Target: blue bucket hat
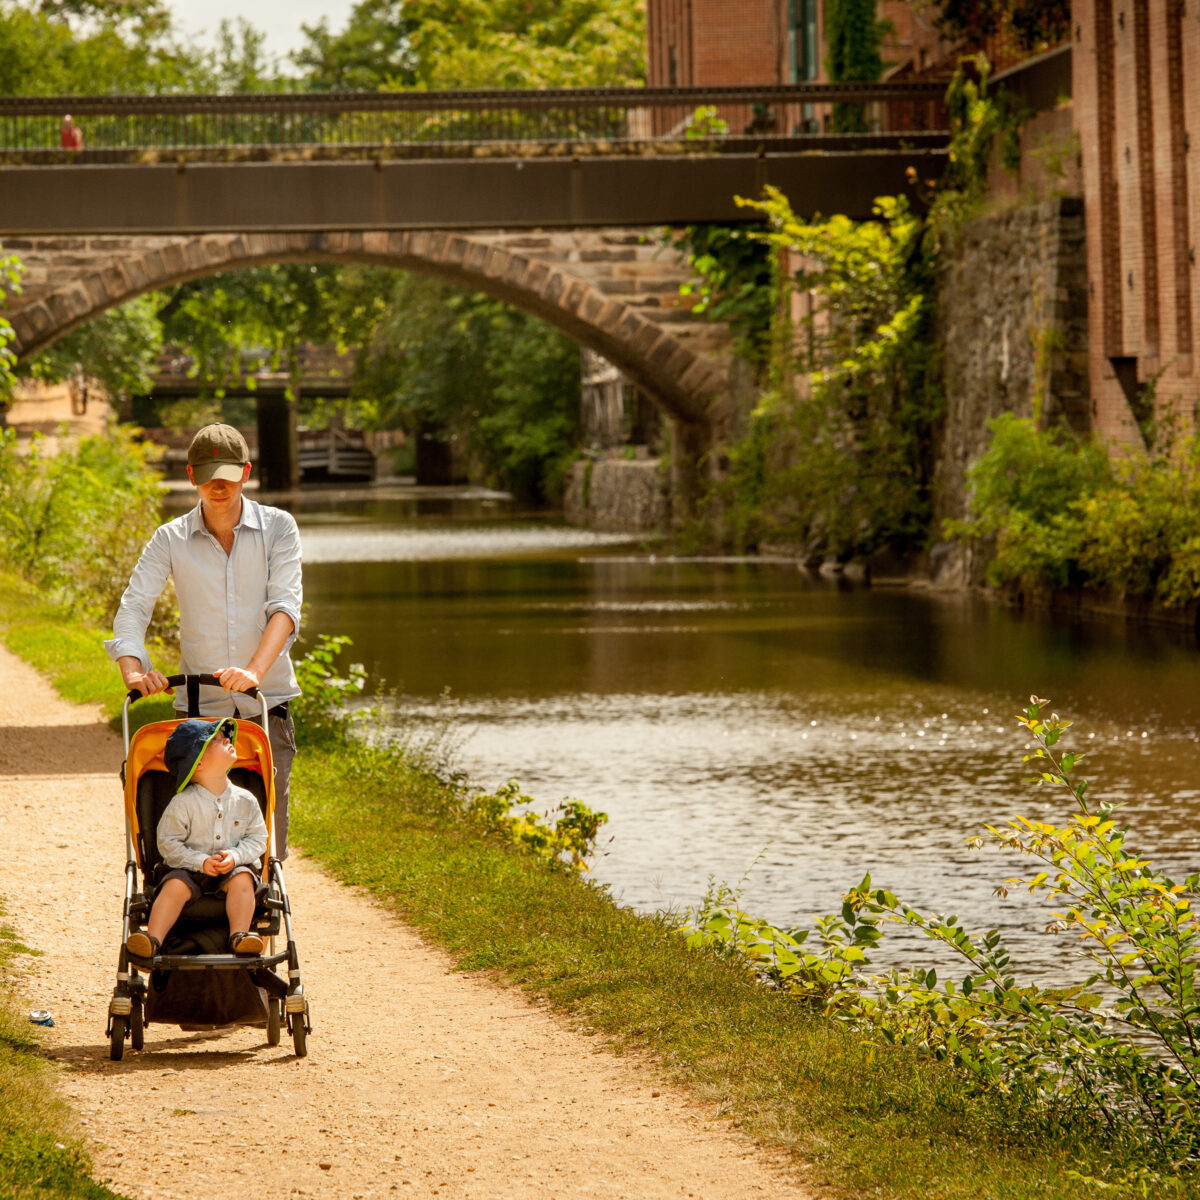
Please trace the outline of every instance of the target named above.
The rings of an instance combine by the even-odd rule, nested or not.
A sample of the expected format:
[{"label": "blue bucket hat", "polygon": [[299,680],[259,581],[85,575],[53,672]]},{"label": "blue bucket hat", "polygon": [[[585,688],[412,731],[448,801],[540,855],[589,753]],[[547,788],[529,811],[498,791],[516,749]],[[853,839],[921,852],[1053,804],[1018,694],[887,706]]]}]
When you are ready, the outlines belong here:
[{"label": "blue bucket hat", "polygon": [[175,791],[181,791],[190,782],[196,766],[209,745],[220,732],[225,731],[232,742],[236,743],[237,723],[235,719],[227,717],[210,721],[195,719],[183,720],[170,734],[164,747],[164,764],[169,772],[174,774],[176,782]]}]

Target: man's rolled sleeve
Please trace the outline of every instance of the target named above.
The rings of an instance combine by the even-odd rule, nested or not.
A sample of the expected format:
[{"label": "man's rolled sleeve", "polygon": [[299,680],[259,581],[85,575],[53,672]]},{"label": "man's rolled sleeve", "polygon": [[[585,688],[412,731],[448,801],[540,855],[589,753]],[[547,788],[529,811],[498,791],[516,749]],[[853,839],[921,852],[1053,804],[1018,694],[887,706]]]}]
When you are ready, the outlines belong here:
[{"label": "man's rolled sleeve", "polygon": [[145,643],[145,635],[159,597],[166,586],[171,572],[170,555],[165,534],[161,527],[150,539],[135,566],[113,622],[113,638],[104,641],[105,650],[114,662],[125,656],[138,657],[143,673],[152,669]]},{"label": "man's rolled sleeve", "polygon": [[268,555],[268,583],[265,616],[268,621],[276,612],[284,612],[290,619],[294,628],[281,653],[289,652],[298,635],[302,602],[302,565],[301,544],[297,525],[291,514],[278,510],[273,516]]}]

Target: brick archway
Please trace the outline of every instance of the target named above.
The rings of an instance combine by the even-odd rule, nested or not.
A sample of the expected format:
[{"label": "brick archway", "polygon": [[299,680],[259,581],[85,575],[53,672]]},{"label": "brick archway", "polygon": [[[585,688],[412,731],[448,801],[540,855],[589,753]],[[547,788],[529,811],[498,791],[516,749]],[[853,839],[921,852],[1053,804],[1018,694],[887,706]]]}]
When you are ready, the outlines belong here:
[{"label": "brick archway", "polygon": [[[727,389],[727,372],[718,353],[727,331],[686,320],[672,301],[684,273],[679,263],[665,259],[649,271],[633,272],[639,257],[628,230],[613,236],[618,265],[624,262],[630,277],[599,277],[594,265],[604,260],[603,251],[574,248],[567,255],[546,253],[552,237],[527,234],[463,234],[423,231],[394,233],[212,234],[187,238],[117,238],[7,240],[4,247],[32,263],[23,295],[14,298],[7,314],[14,331],[13,351],[23,359],[100,313],[144,293],[223,271],[286,262],[359,262],[423,272],[492,296],[540,318],[612,361],[664,408],[675,426],[687,427],[690,442],[707,442],[717,402]],[[641,267],[656,259],[641,254]]]}]

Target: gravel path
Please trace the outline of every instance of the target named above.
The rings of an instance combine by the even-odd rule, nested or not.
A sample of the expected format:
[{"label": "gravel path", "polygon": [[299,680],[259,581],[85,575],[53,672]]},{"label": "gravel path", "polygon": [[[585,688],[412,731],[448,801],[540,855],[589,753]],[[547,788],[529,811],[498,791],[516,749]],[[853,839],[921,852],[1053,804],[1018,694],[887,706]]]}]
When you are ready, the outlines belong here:
[{"label": "gravel path", "polygon": [[739,1137],[707,1107],[657,1080],[652,1067],[606,1053],[559,1018],[482,976],[452,972],[450,960],[358,891],[339,884],[294,853],[287,876],[314,1027],[306,1060],[294,1058],[288,1037],[272,1049],[258,1028],[199,1035],[151,1025],[144,1050],[112,1063],[103,1027],[118,954],[124,854],[119,781],[120,741],[100,722],[97,709],[67,704],[26,665],[0,646],[0,860],[11,865],[0,877],[9,926],[42,955],[18,960],[18,1002],[52,1010],[56,1024],[45,1032],[46,1049],[62,1066],[61,1085],[84,1121],[99,1178],[133,1200],[204,1195],[359,1197],[599,1198],[729,1200],[756,1197],[805,1200],[783,1164]]}]

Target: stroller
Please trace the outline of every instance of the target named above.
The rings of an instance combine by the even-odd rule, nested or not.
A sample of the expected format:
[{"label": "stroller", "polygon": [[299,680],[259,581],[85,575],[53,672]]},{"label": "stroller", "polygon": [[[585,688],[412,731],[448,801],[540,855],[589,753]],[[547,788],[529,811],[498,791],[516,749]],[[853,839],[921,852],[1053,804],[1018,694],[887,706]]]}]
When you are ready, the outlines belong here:
[{"label": "stroller", "polygon": [[[166,871],[157,847],[157,823],[174,793],[174,776],[164,768],[164,746],[178,719],[148,724],[129,737],[129,708],[142,694],[134,689],[126,697],[122,713],[125,760],[122,767],[127,860],[122,933],[116,984],[107,1013],[111,1060],[121,1060],[127,1038],[135,1050],[142,1050],[147,1023],[175,1024],[186,1030],[214,1029],[232,1024],[265,1025],[268,1045],[278,1045],[285,1020],[297,1057],[305,1057],[311,1025],[309,1004],[303,988],[281,862],[272,855],[275,847],[273,770],[265,699],[254,689],[242,694],[261,703],[261,723],[238,719],[237,761],[230,773],[230,781],[251,792],[259,802],[268,829],[264,882],[258,889],[251,929],[265,938],[265,953],[255,956],[234,956],[226,947],[227,921],[223,896],[201,896],[188,903],[155,958],[130,955],[125,944],[130,934],[146,927],[155,887]],[[186,688],[189,717],[199,716],[199,689],[202,684],[221,686],[213,675],[175,675],[167,683]],[[287,949],[275,954],[275,940],[283,923]],[[287,962],[286,982],[274,969]]]}]

